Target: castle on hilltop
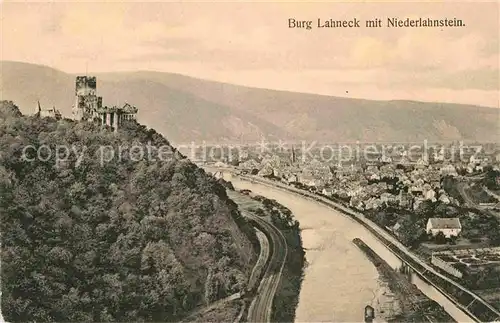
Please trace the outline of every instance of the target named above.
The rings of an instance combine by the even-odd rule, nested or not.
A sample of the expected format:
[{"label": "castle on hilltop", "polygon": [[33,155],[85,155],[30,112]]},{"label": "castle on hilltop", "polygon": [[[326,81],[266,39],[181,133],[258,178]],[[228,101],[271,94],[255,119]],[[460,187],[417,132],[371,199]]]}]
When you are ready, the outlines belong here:
[{"label": "castle on hilltop", "polygon": [[135,120],[138,109],[130,104],[126,103],[122,106],[116,106],[108,107],[102,105],[102,97],[96,95],[96,90],[97,86],[96,77],[92,76],[76,76],[75,98],[75,102],[72,109],[73,119],[78,121],[89,120],[98,120],[103,125],[107,125],[111,127],[116,131],[122,124],[126,120]]}]

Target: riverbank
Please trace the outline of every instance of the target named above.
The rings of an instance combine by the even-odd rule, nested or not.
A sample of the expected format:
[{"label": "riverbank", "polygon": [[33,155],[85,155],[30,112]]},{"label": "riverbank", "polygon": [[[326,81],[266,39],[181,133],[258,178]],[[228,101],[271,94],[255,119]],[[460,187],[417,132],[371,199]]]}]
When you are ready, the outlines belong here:
[{"label": "riverbank", "polygon": [[306,264],[305,253],[303,249],[299,226],[292,213],[289,209],[275,201],[261,196],[257,196],[251,192],[242,193],[235,191],[228,191],[229,197],[239,206],[240,210],[252,213],[267,220],[280,230],[286,241],[288,250],[279,285],[274,296],[272,310],[272,316],[271,318],[273,322],[291,322],[295,321],[295,315]]},{"label": "riverbank", "polygon": [[392,269],[388,263],[386,262],[359,238],[354,238],[353,242],[368,258],[378,270],[381,280],[387,284],[389,290],[394,293],[398,306],[395,310],[391,308],[393,313],[389,313],[379,308],[379,310],[374,306],[378,313],[384,311],[383,315],[384,319],[388,322],[456,322],[441,306],[427,297],[402,274]]},{"label": "riverbank", "polygon": [[434,287],[440,294],[435,296],[440,299],[441,304],[446,300],[450,301],[455,307],[448,306],[447,310],[454,318],[463,317],[465,313],[468,321],[473,320],[479,322],[488,322],[500,320],[500,314],[492,306],[452,280],[447,280],[446,277],[431,269],[431,266],[420,260],[415,256],[410,253],[405,253],[401,243],[393,239],[394,243],[385,237],[390,235],[368,219],[347,207],[318,195],[284,185],[283,184],[258,178],[246,176],[241,176],[242,180],[254,181],[263,185],[269,185],[278,189],[301,195],[307,198],[312,199],[320,203],[338,211],[349,217],[360,224],[371,233],[387,248],[395,255],[404,262],[411,267],[414,272],[417,273],[418,278]]},{"label": "riverbank", "polygon": [[302,245],[302,240],[299,227],[299,222],[295,220],[293,214],[289,209],[275,201],[261,196],[254,196],[253,199],[262,202],[264,209],[263,216],[269,216],[273,225],[279,229],[285,238],[287,245],[288,251],[280,282],[273,301],[272,316],[272,322],[291,322],[295,321],[295,315],[304,274],[304,270],[307,264],[304,251]]},{"label": "riverbank", "polygon": [[[374,295],[384,295],[378,280],[378,273],[371,263],[351,242],[355,236],[366,236],[366,230],[336,211],[309,200],[297,197],[273,188],[232,178],[231,180],[236,189],[247,189],[254,193],[274,200],[288,208],[300,224],[300,233],[307,263],[305,270],[296,311],[295,322],[363,322],[363,308],[372,301],[384,304],[387,295],[374,299]],[[385,247],[375,240],[369,242]]]}]

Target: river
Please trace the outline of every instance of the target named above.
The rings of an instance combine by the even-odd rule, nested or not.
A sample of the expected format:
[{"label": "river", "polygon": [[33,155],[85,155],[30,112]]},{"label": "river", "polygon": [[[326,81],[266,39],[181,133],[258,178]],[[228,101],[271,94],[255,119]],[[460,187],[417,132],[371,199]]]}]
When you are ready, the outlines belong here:
[{"label": "river", "polygon": [[[362,239],[367,244],[396,270],[401,264],[400,260],[395,256],[367,230],[353,220],[332,209],[311,200],[274,188],[263,185],[240,180],[234,177],[230,179],[236,189],[248,189],[255,193],[277,201],[291,210],[295,217],[300,223],[302,238],[308,264],[305,273],[295,317],[297,322],[363,322],[363,308],[368,304],[374,305],[375,300],[380,293],[380,285],[377,271],[373,265],[357,247],[352,243],[352,239],[357,237]],[[411,281],[429,297],[437,301],[444,307],[447,312],[459,322],[471,322],[470,318],[431,286],[414,276]]]}]

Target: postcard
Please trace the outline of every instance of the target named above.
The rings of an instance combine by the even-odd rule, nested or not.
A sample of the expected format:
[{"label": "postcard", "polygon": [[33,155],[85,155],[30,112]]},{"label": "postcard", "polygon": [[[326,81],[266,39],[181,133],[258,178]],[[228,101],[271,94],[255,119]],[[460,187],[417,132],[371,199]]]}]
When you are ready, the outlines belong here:
[{"label": "postcard", "polygon": [[455,1],[255,1],[0,1],[0,133],[1,321],[15,322],[500,322],[500,155],[499,2]]}]

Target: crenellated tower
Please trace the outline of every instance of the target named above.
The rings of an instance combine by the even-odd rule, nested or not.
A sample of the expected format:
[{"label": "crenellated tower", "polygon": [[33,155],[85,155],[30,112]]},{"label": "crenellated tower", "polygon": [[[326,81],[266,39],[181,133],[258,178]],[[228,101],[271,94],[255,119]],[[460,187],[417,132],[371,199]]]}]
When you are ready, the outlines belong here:
[{"label": "crenellated tower", "polygon": [[135,120],[138,109],[130,104],[126,103],[122,106],[113,106],[111,107],[103,106],[102,102],[102,98],[96,95],[97,86],[96,77],[92,76],[76,76],[75,97],[75,102],[73,108],[73,119],[78,121],[89,120],[98,120],[102,125],[106,125],[112,127],[116,131],[125,120]]},{"label": "crenellated tower", "polygon": [[99,117],[96,112],[102,108],[102,97],[98,97],[96,94],[97,86],[96,77],[90,76],[76,76],[75,97],[75,102],[73,108],[73,119],[78,120],[91,120],[95,117]]}]

